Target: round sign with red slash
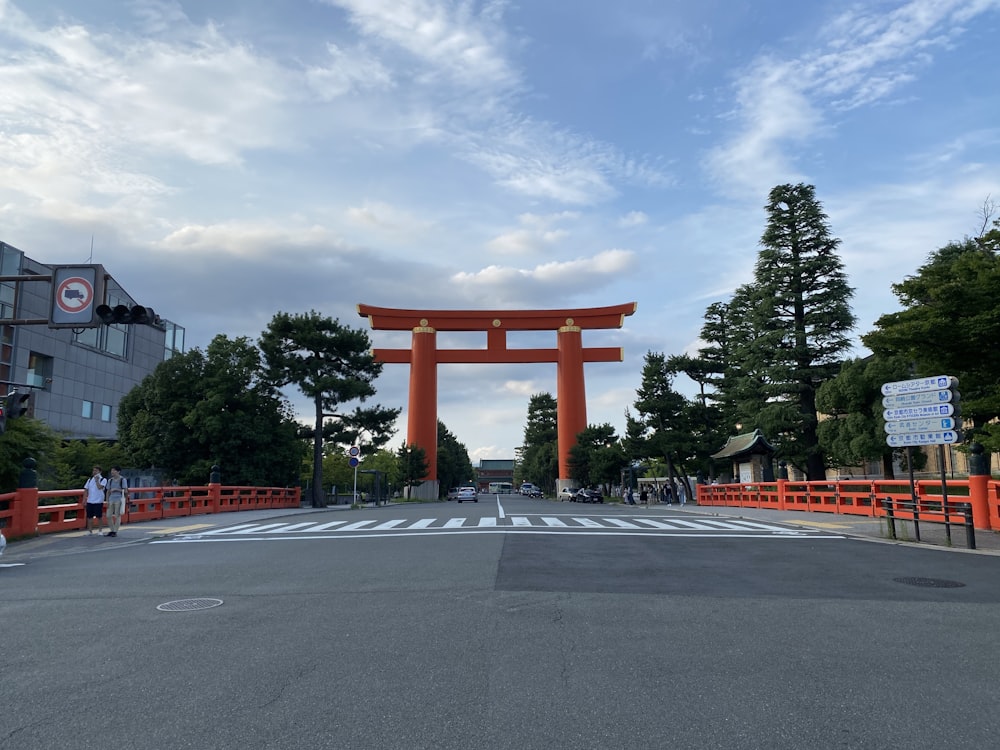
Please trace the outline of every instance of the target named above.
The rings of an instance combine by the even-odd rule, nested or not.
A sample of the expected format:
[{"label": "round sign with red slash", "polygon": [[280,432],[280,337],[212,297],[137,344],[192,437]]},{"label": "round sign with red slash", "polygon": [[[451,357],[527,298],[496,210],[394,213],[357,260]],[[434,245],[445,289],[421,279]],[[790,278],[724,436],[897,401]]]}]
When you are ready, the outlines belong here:
[{"label": "round sign with red slash", "polygon": [[60,309],[69,314],[75,314],[87,308],[93,300],[94,292],[91,282],[84,278],[78,276],[65,279],[59,284],[56,290],[56,303]]}]

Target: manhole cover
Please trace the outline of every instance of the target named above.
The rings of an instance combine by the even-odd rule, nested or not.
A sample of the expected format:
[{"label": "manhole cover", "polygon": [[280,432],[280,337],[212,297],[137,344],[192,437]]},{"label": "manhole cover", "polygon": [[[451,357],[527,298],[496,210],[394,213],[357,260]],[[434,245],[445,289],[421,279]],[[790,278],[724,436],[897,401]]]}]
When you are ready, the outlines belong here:
[{"label": "manhole cover", "polygon": [[222,600],[213,598],[200,598],[196,599],[189,599],[177,600],[158,605],[157,610],[162,611],[189,611],[205,609],[216,607],[224,603]]},{"label": "manhole cover", "polygon": [[965,584],[957,581],[919,577],[901,577],[892,579],[896,582],[907,585],[938,588],[955,588],[964,587]]}]

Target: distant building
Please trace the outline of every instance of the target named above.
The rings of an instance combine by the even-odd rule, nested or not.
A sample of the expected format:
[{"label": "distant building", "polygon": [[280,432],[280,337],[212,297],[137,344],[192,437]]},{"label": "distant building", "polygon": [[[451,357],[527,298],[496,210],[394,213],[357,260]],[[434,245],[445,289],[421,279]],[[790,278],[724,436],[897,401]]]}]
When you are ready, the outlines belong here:
[{"label": "distant building", "polygon": [[476,473],[477,489],[482,492],[489,491],[490,484],[501,482],[513,484],[514,469],[515,459],[481,459]]},{"label": "distant building", "polygon": [[[121,398],[156,368],[159,363],[184,350],[184,329],[165,319],[158,325],[103,325],[92,328],[50,328],[46,324],[30,323],[50,316],[52,281],[0,281],[0,387],[30,396],[24,405],[28,415],[45,422],[55,430],[70,438],[117,439],[117,408]],[[18,249],[0,241],[0,276],[5,278],[52,275],[52,268],[27,257]],[[138,303],[109,275],[106,279],[105,299],[96,301],[130,306]]]}]

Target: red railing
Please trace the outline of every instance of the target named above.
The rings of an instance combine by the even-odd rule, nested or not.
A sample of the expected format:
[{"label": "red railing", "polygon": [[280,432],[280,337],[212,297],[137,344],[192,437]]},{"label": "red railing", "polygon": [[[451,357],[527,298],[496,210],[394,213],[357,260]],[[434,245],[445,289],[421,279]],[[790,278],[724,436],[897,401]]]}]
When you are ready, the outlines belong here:
[{"label": "red railing", "polygon": [[[912,501],[909,480],[855,480],[799,482],[780,480],[771,482],[712,485],[698,485],[697,490],[698,505],[759,508],[787,511],[805,511],[885,517],[882,498],[891,498],[895,503]],[[1000,482],[986,477],[974,477],[970,479],[947,480],[945,486],[950,511],[954,503],[970,503],[975,527],[1000,531]],[[916,494],[921,514],[939,512],[943,516],[944,495],[941,480],[923,480],[916,481]]]},{"label": "red railing", "polygon": [[[301,490],[297,488],[272,488],[245,486],[210,485],[204,486],[141,487],[130,490],[122,523],[213,513],[266,509],[299,508],[301,503]],[[32,535],[82,529],[86,528],[84,490],[40,491],[35,488],[26,488],[0,495],[0,527],[9,539]]]}]

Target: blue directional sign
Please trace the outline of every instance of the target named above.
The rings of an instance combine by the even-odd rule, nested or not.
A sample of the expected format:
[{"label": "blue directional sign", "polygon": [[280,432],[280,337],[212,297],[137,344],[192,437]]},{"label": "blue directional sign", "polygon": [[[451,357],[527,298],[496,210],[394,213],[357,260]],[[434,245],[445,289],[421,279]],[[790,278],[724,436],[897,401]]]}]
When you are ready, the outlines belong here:
[{"label": "blue directional sign", "polygon": [[958,384],[958,379],[952,376],[945,375],[885,383],[881,387],[881,393],[885,396],[897,394],[910,393],[938,390],[944,390],[952,388]]},{"label": "blue directional sign", "polygon": [[926,406],[902,407],[883,410],[883,418],[887,421],[895,421],[926,418],[937,417],[945,417],[954,415],[955,409],[951,403]]},{"label": "blue directional sign", "polygon": [[957,392],[951,389],[897,394],[884,396],[882,402],[885,408],[927,405],[957,401]]},{"label": "blue directional sign", "polygon": [[895,434],[943,431],[957,431],[961,426],[961,420],[954,417],[943,417],[939,418],[912,419],[885,422],[884,428],[887,433]]},{"label": "blue directional sign", "polygon": [[914,433],[900,434],[891,434],[887,436],[886,441],[889,446],[895,448],[900,447],[934,445],[953,444],[959,442],[961,438],[961,434],[956,431],[939,431],[937,432]]},{"label": "blue directional sign", "polygon": [[886,383],[882,385],[886,441],[889,446],[894,448],[933,445],[944,445],[961,441],[960,422],[957,418],[960,414],[960,395],[957,390],[958,379],[952,376],[943,375],[932,377]]}]

